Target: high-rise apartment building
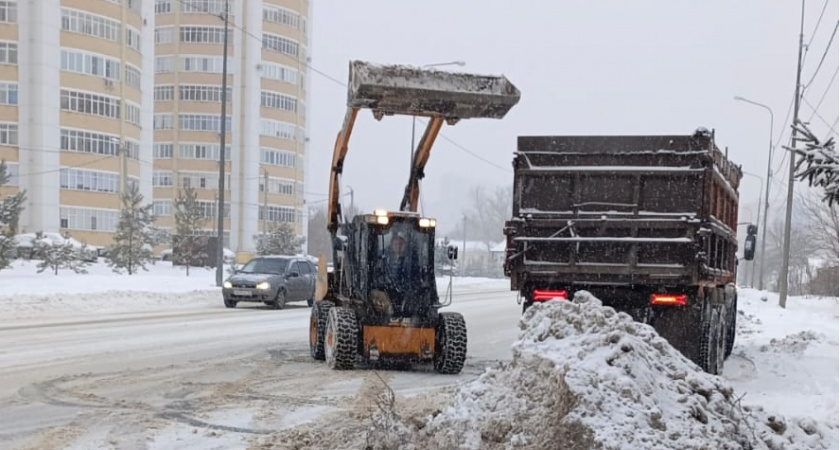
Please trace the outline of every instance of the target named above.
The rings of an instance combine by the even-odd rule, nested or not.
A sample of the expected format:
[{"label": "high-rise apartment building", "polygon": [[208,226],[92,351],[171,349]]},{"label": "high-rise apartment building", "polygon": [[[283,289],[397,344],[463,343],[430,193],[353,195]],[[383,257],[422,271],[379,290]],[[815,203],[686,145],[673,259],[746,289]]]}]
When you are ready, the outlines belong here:
[{"label": "high-rise apartment building", "polygon": [[0,195],[20,189],[27,190],[27,200],[19,225],[21,232],[68,231],[78,239],[93,245],[109,244],[117,221],[121,188],[137,183],[147,198],[151,198],[152,164],[152,103],[145,100],[153,87],[154,48],[146,18],[154,15],[152,0],[19,0],[0,2],[0,158],[7,161],[13,179]]},{"label": "high-rise apartment building", "polygon": [[[254,251],[254,237],[273,222],[289,222],[302,235],[306,114],[307,61],[309,2],[301,0],[229,0],[229,32],[227,94],[227,131],[225,201],[226,246],[238,252]],[[157,225],[174,231],[173,200],[181,187],[190,186],[196,189],[208,220],[204,233],[215,236],[219,181],[218,168],[220,141],[224,23],[225,0],[155,0],[154,59],[154,169],[152,177]]]}]

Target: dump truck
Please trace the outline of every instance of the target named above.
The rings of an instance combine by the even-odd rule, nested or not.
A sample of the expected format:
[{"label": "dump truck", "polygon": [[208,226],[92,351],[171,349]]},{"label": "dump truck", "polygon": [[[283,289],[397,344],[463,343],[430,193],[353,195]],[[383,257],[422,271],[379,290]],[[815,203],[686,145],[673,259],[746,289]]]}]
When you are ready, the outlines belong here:
[{"label": "dump truck", "polygon": [[[361,61],[350,61],[346,117],[336,139],[330,174],[327,227],[332,239],[334,270],[328,273],[325,257],[320,257],[315,299],[311,310],[309,334],[312,358],[325,361],[331,369],[352,369],[357,361],[417,363],[433,362],[436,371],[445,374],[459,374],[465,362],[467,349],[466,323],[461,313],[441,311],[451,303],[451,296],[442,302],[437,291],[434,264],[436,219],[418,214],[420,184],[432,147],[444,124],[453,125],[464,119],[502,119],[519,100],[520,93],[505,77],[426,70],[400,65],[382,65]],[[379,210],[349,218],[342,213],[339,188],[350,137],[359,112],[369,108],[377,120],[394,115],[422,116],[429,121],[414,153],[410,173],[397,211]],[[448,250],[450,259],[457,259],[457,247]]]},{"label": "dump truck", "polygon": [[[523,305],[523,312],[537,302],[571,299],[577,291],[588,291],[615,309],[632,315],[636,320],[652,325],[662,337],[708,372],[718,374],[734,343],[737,297],[735,282],[737,263],[738,190],[742,172],[715,143],[714,132],[702,128],[690,135],[658,136],[519,136],[514,159],[513,217],[505,223],[506,247],[504,270]],[[752,231],[745,246],[744,259],[752,259],[756,239]]]}]

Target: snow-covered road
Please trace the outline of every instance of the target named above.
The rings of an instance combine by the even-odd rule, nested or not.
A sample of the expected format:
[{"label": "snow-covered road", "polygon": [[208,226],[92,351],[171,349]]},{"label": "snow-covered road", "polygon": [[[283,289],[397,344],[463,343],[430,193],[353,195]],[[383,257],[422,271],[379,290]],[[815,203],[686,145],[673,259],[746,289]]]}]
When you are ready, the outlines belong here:
[{"label": "snow-covered road", "polygon": [[[248,439],[305,421],[337,408],[349,408],[372,371],[332,372],[309,358],[307,338],[309,308],[294,305],[280,312],[252,306],[226,310],[214,293],[207,292],[203,308],[169,309],[164,311],[35,318],[0,322],[0,448],[169,448],[176,447],[225,448],[245,446]],[[464,313],[468,324],[470,345],[467,366],[460,376],[439,376],[425,368],[411,372],[384,372],[390,386],[403,396],[456,384],[460,380],[474,378],[495,360],[509,358],[509,349],[518,332],[519,307],[513,294],[497,282],[494,289],[471,287],[457,289],[452,310]]]}]

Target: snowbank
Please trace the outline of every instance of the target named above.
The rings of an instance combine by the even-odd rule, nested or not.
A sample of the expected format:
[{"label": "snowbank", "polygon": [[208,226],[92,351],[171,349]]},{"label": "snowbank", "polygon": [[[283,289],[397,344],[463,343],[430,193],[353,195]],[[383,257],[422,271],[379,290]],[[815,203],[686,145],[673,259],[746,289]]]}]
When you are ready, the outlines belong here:
[{"label": "snowbank", "polygon": [[513,361],[488,369],[481,377],[458,390],[453,403],[430,421],[419,433],[420,447],[431,448],[499,449],[506,448],[628,449],[798,449],[827,448],[830,432],[824,425],[807,418],[791,419],[767,413],[761,407],[749,407],[722,378],[706,374],[660,338],[651,327],[633,321],[630,316],[601,305],[600,301],[583,293],[570,302],[553,302],[531,308],[520,321],[521,339],[513,344]]}]

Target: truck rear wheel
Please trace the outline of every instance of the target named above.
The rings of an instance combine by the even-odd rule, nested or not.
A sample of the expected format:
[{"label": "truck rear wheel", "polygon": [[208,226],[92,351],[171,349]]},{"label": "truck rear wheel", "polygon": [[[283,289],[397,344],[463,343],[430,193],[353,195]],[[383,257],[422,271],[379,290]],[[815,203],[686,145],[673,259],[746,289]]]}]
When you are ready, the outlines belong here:
[{"label": "truck rear wheel", "polygon": [[725,325],[727,332],[725,350],[725,357],[728,358],[731,354],[733,349],[736,336],[737,308],[737,295],[728,309],[726,313],[726,320]]},{"label": "truck rear wheel", "polygon": [[325,355],[324,344],[329,311],[333,307],[332,303],[325,301],[319,301],[312,306],[310,320],[310,349],[313,359],[318,360],[325,360]]},{"label": "truck rear wheel", "polygon": [[710,374],[717,375],[721,374],[723,369],[724,357],[726,349],[726,326],[723,320],[723,312],[724,308],[708,305],[713,310],[708,314],[704,314],[700,324],[699,360],[697,362],[703,370]]},{"label": "truck rear wheel", "polygon": [[456,374],[460,373],[465,363],[467,347],[467,334],[465,320],[461,314],[452,312],[440,313],[438,325],[436,330],[435,345],[434,366],[436,371],[442,374]]},{"label": "truck rear wheel", "polygon": [[353,369],[357,355],[358,343],[358,326],[355,311],[349,308],[341,307],[334,307],[329,310],[324,346],[326,363],[331,369],[342,370]]}]

